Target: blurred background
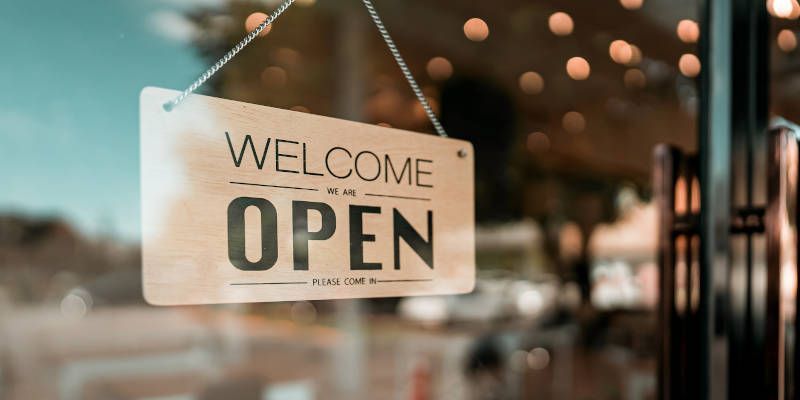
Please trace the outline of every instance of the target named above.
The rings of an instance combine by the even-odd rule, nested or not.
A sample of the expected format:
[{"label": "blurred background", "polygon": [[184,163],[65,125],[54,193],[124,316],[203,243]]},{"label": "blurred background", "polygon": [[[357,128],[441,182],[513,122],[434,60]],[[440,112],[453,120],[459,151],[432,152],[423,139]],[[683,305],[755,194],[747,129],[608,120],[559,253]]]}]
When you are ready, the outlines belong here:
[{"label": "blurred background", "polygon": [[[0,46],[4,51],[0,78],[0,399],[267,399],[652,399],[656,392],[658,271],[656,265],[656,210],[652,202],[653,147],[664,142],[691,153],[697,149],[699,0],[501,0],[490,2],[454,0],[375,0],[375,6],[449,134],[475,144],[478,282],[473,294],[454,296],[184,307],[146,306],[141,295],[138,120],[138,93],[147,85],[181,90],[267,16],[278,1],[200,0],[33,1],[0,3]],[[241,101],[429,133],[434,131],[359,0],[298,0],[281,18],[202,88],[201,93]],[[794,121],[800,116],[796,22],[800,9],[795,2],[770,1],[771,112]]]}]

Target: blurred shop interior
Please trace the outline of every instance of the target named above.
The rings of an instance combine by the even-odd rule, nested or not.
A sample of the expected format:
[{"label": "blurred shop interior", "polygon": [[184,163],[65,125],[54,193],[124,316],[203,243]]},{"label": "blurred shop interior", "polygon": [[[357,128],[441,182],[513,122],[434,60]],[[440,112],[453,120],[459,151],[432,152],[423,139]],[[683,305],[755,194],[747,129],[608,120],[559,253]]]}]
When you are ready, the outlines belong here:
[{"label": "blurred shop interior", "polygon": [[[543,0],[539,1],[375,0],[375,6],[449,135],[471,141],[476,148],[477,286],[467,295],[154,308],[142,300],[139,233],[117,228],[125,217],[106,217],[102,209],[133,193],[133,206],[120,213],[138,226],[138,179],[116,182],[127,190],[102,192],[102,185],[82,190],[104,201],[89,218],[60,206],[30,206],[17,195],[34,169],[13,170],[8,197],[0,195],[0,399],[288,399],[656,399],[658,271],[657,264],[657,209],[652,201],[653,151],[658,144],[670,144],[690,154],[698,148],[699,2],[694,0]],[[215,76],[201,92],[222,98],[434,134],[434,130],[360,1],[298,0],[279,20]],[[158,78],[169,67],[170,51],[147,55],[147,47],[137,48],[138,56],[159,59],[127,68],[143,70],[127,92],[110,93],[98,85],[80,91],[101,99],[126,95],[124,114],[138,119],[136,86],[155,85],[181,89],[264,19],[278,1],[200,0],[148,0],[141,5],[113,1],[72,12],[53,2],[35,0],[36,6],[4,5],[6,18],[28,19],[28,13],[69,13],[71,29],[91,36],[106,31],[122,52],[131,37],[171,43],[195,60],[195,69],[173,71],[167,81]],[[770,115],[800,121],[800,64],[796,30],[800,7],[795,0],[766,2],[770,15]],[[65,80],[84,63],[120,65],[100,50],[80,59],[35,68]],[[128,149],[114,149],[135,162],[123,165],[137,175],[136,125],[103,134],[130,136]],[[117,28],[94,21],[104,18],[102,8],[137,18]],[[40,118],[58,132],[62,112],[55,106],[40,110]],[[79,32],[70,43],[33,43],[30,53],[47,53],[51,47],[82,46]],[[60,167],[42,158],[49,180],[58,181]],[[0,146],[15,151],[29,145],[0,136]],[[54,151],[81,142],[81,135],[64,137]],[[95,171],[88,167],[77,179],[92,181]],[[69,103],[70,92],[49,94]],[[98,118],[96,114],[76,114],[74,120]],[[10,61],[10,68],[28,68],[19,61]],[[80,218],[100,220],[87,228]],[[127,79],[107,70],[108,79]]]}]

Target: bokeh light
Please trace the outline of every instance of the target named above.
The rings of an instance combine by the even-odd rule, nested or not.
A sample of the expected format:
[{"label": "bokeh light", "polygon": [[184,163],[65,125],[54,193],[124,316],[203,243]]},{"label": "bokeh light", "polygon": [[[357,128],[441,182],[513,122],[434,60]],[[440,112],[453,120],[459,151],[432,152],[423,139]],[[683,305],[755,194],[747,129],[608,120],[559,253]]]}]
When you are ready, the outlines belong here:
[{"label": "bokeh light", "polygon": [[469,40],[477,42],[481,42],[485,40],[489,35],[489,28],[487,23],[483,20],[479,18],[472,18],[467,20],[463,27],[464,34]]},{"label": "bokeh light", "polygon": [[800,7],[796,0],[767,0],[767,11],[774,16],[781,18],[792,19],[796,19],[800,11]]},{"label": "bokeh light", "polygon": [[426,70],[428,74],[432,79],[441,81],[450,78],[453,72],[453,67],[449,60],[443,57],[432,57],[428,62],[426,66]]},{"label": "bokeh light", "polygon": [[536,72],[529,71],[520,75],[519,80],[519,87],[524,93],[533,95],[541,93],[543,89],[544,85],[544,81],[541,75]]},{"label": "bokeh light", "polygon": [[566,66],[566,70],[568,74],[572,79],[577,80],[585,80],[589,77],[591,70],[590,65],[587,60],[581,57],[571,57],[567,62]]},{"label": "bokeh light", "polygon": [[[254,30],[263,22],[268,18],[267,14],[260,12],[254,12],[247,17],[245,21],[245,29],[247,32],[251,32]],[[272,28],[272,24],[267,26],[260,32],[258,36],[262,37],[266,35],[270,32]]]},{"label": "bokeh light", "polygon": [[785,52],[790,52],[795,50],[797,46],[797,38],[794,32],[788,29],[784,29],[779,32],[777,39],[777,44],[780,49]]},{"label": "bokeh light", "polygon": [[270,87],[281,87],[286,85],[288,78],[286,71],[282,68],[277,66],[271,66],[264,69],[261,75],[262,82],[266,85]]},{"label": "bokeh light", "polygon": [[538,153],[546,151],[550,148],[551,143],[549,137],[545,133],[541,132],[532,132],[527,136],[526,141],[526,146],[529,151],[533,153]]},{"label": "bokeh light", "polygon": [[619,64],[626,64],[630,63],[633,57],[633,51],[630,45],[626,41],[622,40],[615,40],[610,43],[609,48],[609,55],[613,61]]},{"label": "bokeh light", "polygon": [[625,86],[629,88],[644,88],[646,85],[646,77],[644,73],[640,69],[636,68],[632,68],[625,71],[624,78],[623,78]]},{"label": "bokeh light", "polygon": [[695,21],[688,19],[682,19],[677,25],[676,32],[678,37],[682,42],[687,43],[695,43],[698,41],[700,33],[699,25]]},{"label": "bokeh light", "polygon": [[620,4],[626,9],[631,10],[635,10],[641,8],[643,5],[644,0],[619,0]]},{"label": "bokeh light", "polygon": [[571,133],[580,133],[584,131],[586,126],[586,122],[584,116],[580,112],[574,111],[570,111],[565,113],[562,119],[562,125],[566,132]]},{"label": "bokeh light", "polygon": [[292,109],[290,110],[294,111],[308,113],[310,113],[310,110],[306,107],[301,105],[297,105],[290,108]]},{"label": "bokeh light", "polygon": [[631,58],[627,65],[638,65],[642,60],[642,53],[638,46],[631,44],[629,44],[631,51]]},{"label": "bokeh light", "polygon": [[539,347],[533,349],[528,353],[527,360],[528,366],[533,370],[541,370],[546,368],[550,363],[550,354],[546,349]]},{"label": "bokeh light", "polygon": [[695,77],[700,74],[701,68],[701,64],[697,56],[688,53],[682,55],[679,60],[679,69],[681,73],[685,76],[690,78]]},{"label": "bokeh light", "polygon": [[558,36],[566,36],[572,33],[574,28],[574,24],[572,19],[570,15],[564,12],[554,12],[548,19],[548,27],[552,33]]}]

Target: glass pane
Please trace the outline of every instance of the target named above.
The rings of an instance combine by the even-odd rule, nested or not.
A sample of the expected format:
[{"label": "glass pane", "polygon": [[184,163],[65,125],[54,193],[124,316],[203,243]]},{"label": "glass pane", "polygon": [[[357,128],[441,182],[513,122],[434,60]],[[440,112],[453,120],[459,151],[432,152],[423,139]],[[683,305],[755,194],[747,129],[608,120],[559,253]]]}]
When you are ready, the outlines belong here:
[{"label": "glass pane", "polygon": [[[596,2],[546,2],[376,1],[375,5],[432,107],[451,136],[472,141],[476,150],[477,286],[467,295],[171,307],[150,306],[142,299],[139,122],[138,92],[147,85],[182,90],[246,35],[246,21],[259,21],[278,1],[201,0],[71,1],[35,0],[0,3],[0,43],[5,55],[0,71],[0,329],[0,399],[26,399],[645,399],[655,397],[658,282],[655,254],[657,211],[650,199],[653,147],[668,142],[691,154],[696,148],[698,2],[691,0],[611,0]],[[435,131],[359,1],[297,0],[266,34],[244,49],[198,91],[216,97],[428,133]]]}]

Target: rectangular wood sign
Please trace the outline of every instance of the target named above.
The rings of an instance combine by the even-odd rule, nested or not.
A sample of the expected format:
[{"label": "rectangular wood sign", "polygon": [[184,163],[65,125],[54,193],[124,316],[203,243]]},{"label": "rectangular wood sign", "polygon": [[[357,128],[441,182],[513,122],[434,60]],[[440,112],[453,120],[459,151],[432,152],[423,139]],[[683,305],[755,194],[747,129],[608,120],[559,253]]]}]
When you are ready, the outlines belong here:
[{"label": "rectangular wood sign", "polygon": [[143,286],[145,300],[156,305],[256,302],[466,293],[473,289],[475,276],[473,149],[469,142],[192,94],[173,111],[165,111],[162,105],[180,92],[146,87],[140,95]]}]

